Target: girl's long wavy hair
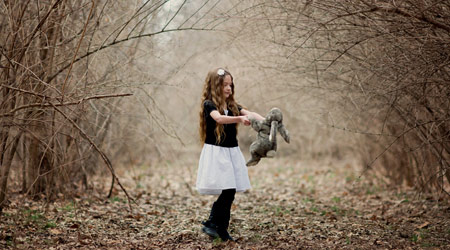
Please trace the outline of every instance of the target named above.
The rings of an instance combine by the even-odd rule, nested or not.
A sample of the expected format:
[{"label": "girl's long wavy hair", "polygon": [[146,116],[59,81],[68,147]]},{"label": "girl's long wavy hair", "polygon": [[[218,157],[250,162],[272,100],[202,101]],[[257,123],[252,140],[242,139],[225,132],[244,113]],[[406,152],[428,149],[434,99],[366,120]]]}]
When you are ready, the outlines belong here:
[{"label": "girl's long wavy hair", "polygon": [[[238,105],[234,98],[234,84],[233,77],[228,70],[224,69],[225,73],[223,76],[218,75],[218,70],[222,68],[216,68],[208,73],[204,85],[201,100],[201,105],[199,114],[200,122],[199,132],[200,136],[200,140],[202,143],[205,142],[206,136],[206,116],[204,113],[204,102],[208,100],[212,101],[221,115],[224,115],[224,111],[223,107],[226,105],[228,110],[232,111],[233,115],[239,115]],[[232,92],[229,97],[225,99],[223,91],[223,85],[224,79],[227,74],[231,77],[232,82],[231,86]],[[222,136],[226,136],[224,133],[224,128],[223,124],[216,123],[215,134],[217,142],[221,142]],[[236,129],[239,124],[236,123]]]}]

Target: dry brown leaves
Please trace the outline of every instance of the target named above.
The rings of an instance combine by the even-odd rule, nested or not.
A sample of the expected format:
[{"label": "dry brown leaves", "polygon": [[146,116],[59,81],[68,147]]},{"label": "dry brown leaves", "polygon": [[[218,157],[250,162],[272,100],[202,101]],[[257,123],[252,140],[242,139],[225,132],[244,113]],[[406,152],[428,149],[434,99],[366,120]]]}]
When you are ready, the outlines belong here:
[{"label": "dry brown leaves", "polygon": [[196,169],[195,159],[182,163],[164,164],[157,167],[139,167],[118,170],[122,181],[137,202],[130,213],[125,196],[117,191],[112,199],[105,199],[108,180],[103,178],[93,181],[97,189],[79,194],[79,198],[67,200],[62,197],[58,201],[48,204],[42,201],[30,201],[18,194],[14,195],[1,217],[0,228],[0,248],[67,249],[75,248],[88,249],[314,249],[322,248],[333,249],[396,249],[447,248],[450,244],[450,206],[447,200],[436,200],[431,196],[418,196],[411,192],[387,189],[364,178],[358,179],[354,164],[343,163],[292,162],[281,159],[264,159],[260,164],[248,169],[253,187],[249,192],[237,194],[232,210],[230,233],[237,241],[226,243],[211,239],[201,232],[201,221],[206,219],[215,196],[200,196],[194,189]]}]

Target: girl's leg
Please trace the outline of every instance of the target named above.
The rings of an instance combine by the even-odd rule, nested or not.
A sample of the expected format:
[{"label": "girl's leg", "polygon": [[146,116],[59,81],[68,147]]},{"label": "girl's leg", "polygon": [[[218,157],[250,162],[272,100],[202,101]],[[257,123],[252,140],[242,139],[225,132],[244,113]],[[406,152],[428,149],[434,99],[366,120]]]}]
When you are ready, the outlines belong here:
[{"label": "girl's leg", "polygon": [[233,202],[236,191],[235,189],[229,189],[223,190],[221,194],[213,205],[211,211],[208,221],[201,223],[205,226],[202,228],[203,232],[204,232],[213,237],[219,237],[225,241],[229,240],[233,240],[227,231],[229,224],[231,207]]},{"label": "girl's leg", "polygon": [[228,190],[223,190],[216,203],[220,204],[219,206],[223,208],[222,213],[222,218],[221,225],[226,231],[228,228],[231,215],[231,207],[235,197],[236,189],[226,189]]},{"label": "girl's leg", "polygon": [[219,216],[219,207],[217,203],[215,201],[212,206],[208,220],[201,223],[205,226],[203,226],[202,231],[212,237],[215,238],[219,237],[218,233],[217,232],[217,228],[216,224]]}]

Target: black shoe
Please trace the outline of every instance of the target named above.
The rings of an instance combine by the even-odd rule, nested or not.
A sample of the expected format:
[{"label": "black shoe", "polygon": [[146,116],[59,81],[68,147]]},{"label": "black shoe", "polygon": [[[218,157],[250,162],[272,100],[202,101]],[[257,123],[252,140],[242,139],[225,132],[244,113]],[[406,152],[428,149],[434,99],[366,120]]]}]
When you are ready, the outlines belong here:
[{"label": "black shoe", "polygon": [[211,237],[216,238],[220,237],[215,227],[209,227],[205,225],[205,226],[202,227],[202,231]]},{"label": "black shoe", "polygon": [[208,220],[201,223],[205,226],[202,227],[202,231],[208,235],[214,238],[219,238],[223,241],[229,241],[227,240],[234,241],[234,239],[228,234],[227,229],[223,227],[219,227],[210,221]]},{"label": "black shoe", "polygon": [[220,228],[216,231],[219,237],[220,237],[222,241],[235,241],[229,234],[227,230],[224,228]]}]

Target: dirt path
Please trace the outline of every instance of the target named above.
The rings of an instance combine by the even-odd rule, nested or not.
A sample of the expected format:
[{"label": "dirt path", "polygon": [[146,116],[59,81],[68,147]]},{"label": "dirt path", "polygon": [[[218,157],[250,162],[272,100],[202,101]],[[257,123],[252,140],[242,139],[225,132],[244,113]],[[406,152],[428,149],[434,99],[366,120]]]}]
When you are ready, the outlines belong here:
[{"label": "dirt path", "polygon": [[[249,192],[237,195],[232,210],[231,235],[238,241],[226,243],[211,239],[200,232],[200,222],[206,218],[214,197],[198,195],[192,187],[195,182],[196,160],[150,168],[143,167],[119,171],[122,181],[137,200],[138,206],[134,205],[133,213],[129,212],[125,197],[119,192],[108,201],[103,198],[107,192],[92,191],[89,195],[80,193],[78,198],[71,201],[63,200],[50,204],[31,202],[16,196],[0,218],[0,248],[67,249],[75,248],[88,249],[152,249],[156,248],[175,249],[341,249],[417,249],[428,248],[443,249],[450,248],[450,205],[448,201],[437,201],[425,196],[417,199],[413,192],[386,190],[364,179],[358,180],[353,164],[345,163],[290,162],[280,159],[264,161],[249,171],[253,188]],[[96,187],[104,186],[103,191],[108,189],[109,179],[96,180]]]}]

